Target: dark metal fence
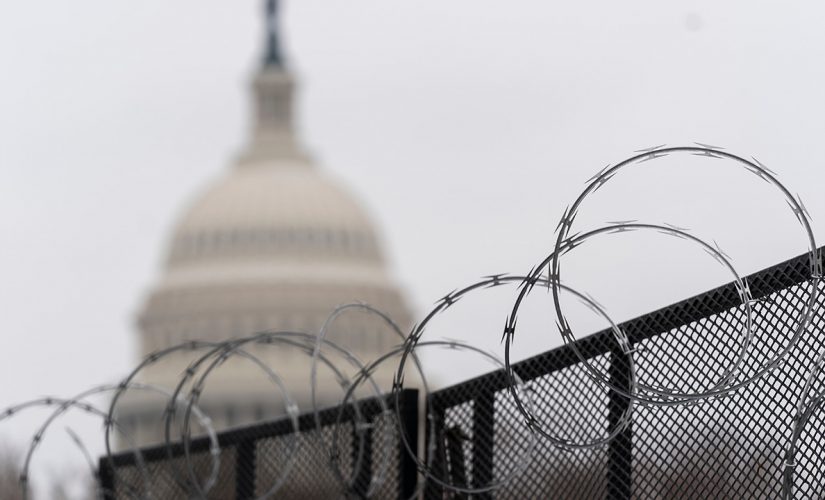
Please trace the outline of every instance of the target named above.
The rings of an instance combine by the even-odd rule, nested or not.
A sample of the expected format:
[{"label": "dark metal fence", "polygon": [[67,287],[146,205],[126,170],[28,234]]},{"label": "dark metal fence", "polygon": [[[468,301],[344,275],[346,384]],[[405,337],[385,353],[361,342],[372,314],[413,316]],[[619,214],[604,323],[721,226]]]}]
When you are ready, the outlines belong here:
[{"label": "dark metal fence", "polygon": [[[531,453],[525,439],[524,419],[511,401],[505,376],[499,371],[430,394],[428,426],[436,426],[437,452],[431,459],[431,471],[450,485],[473,487],[513,476],[504,486],[476,496],[482,498],[556,498],[560,499],[623,498],[780,498],[785,461],[783,455],[790,438],[796,406],[809,370],[825,344],[825,293],[821,293],[808,330],[790,352],[782,366],[731,395],[673,406],[633,406],[632,421],[607,445],[591,449],[567,450],[539,440]],[[746,314],[736,287],[732,283],[621,324],[635,350],[636,374],[647,385],[663,384],[680,391],[707,385],[731,363]],[[543,422],[546,431],[575,443],[601,436],[618,424],[630,401],[593,380],[571,348],[563,346],[516,364],[515,371],[528,385],[537,419]],[[790,342],[796,316],[805,306],[810,268],[806,254],[747,277],[755,305],[753,313],[755,336],[741,373],[748,376]],[[278,422],[220,434],[222,466],[219,485],[210,496],[217,498],[249,498],[250,492],[259,494],[278,463],[277,442],[292,429]],[[795,468],[795,498],[820,498],[825,495],[823,467],[824,419],[816,416],[806,426]],[[609,330],[579,340],[578,348],[593,366],[607,373],[618,387],[627,384],[627,363]],[[371,461],[392,459],[393,479],[374,498],[409,498],[415,490],[417,468],[396,439],[393,457],[373,457]],[[328,484],[335,481],[320,478],[328,469],[328,452],[316,449],[298,458],[287,485]],[[135,467],[130,455],[115,457],[115,471],[101,460],[102,476],[119,499],[118,481]],[[415,392],[404,391],[403,431],[414,437],[419,424]],[[430,481],[421,493],[426,498],[463,497]],[[169,462],[165,447],[145,452],[151,467]],[[368,466],[359,472],[353,494],[363,493],[373,474]],[[308,498],[298,487],[280,489],[278,498]],[[302,416],[302,429],[314,429],[314,422]],[[324,412],[332,420],[341,412],[335,409]],[[314,496],[339,496],[329,489]],[[349,438],[350,450],[359,441]]]},{"label": "dark metal fence", "polygon": [[[371,495],[377,498],[412,497],[416,487],[416,470],[414,462],[399,441],[399,432],[404,432],[411,443],[417,441],[418,393],[415,389],[402,390],[399,400],[402,428],[397,429],[395,413],[387,414],[375,398],[358,402],[359,419],[352,405],[322,410],[319,415],[321,431],[317,426],[314,414],[308,413],[298,417],[298,434],[291,421],[286,419],[226,431],[219,434],[220,459],[217,480],[206,496],[211,499],[250,499],[264,496],[279,479],[286,480],[277,490],[277,498],[337,498],[343,490],[355,497],[364,496],[375,482]],[[126,452],[114,456],[111,461],[105,457],[100,459],[99,470],[101,489],[107,499],[135,498],[172,499],[193,497],[193,483],[202,484],[210,475],[214,460],[210,452],[210,442],[207,436],[191,439],[189,449],[192,472],[187,468],[183,444],[177,443],[169,447],[161,445],[141,450],[144,467],[139,467],[134,453]],[[330,450],[341,450],[333,460]],[[394,408],[395,398],[387,395],[387,401],[391,400]],[[382,481],[374,481],[380,473]]]},{"label": "dark metal fence", "polygon": [[[822,293],[808,331],[790,353],[782,367],[727,397],[707,399],[695,404],[665,407],[635,406],[631,424],[604,448],[568,451],[539,442],[529,466],[511,482],[489,495],[498,498],[663,498],[780,498],[785,449],[790,439],[796,406],[808,373],[824,344],[825,309]],[[730,284],[621,324],[636,350],[637,371],[648,385],[660,380],[680,383],[682,389],[710,380],[729,363],[737,337],[733,332],[744,324],[745,312],[735,286]],[[518,427],[520,418],[508,396],[506,379],[499,373],[473,379],[433,394],[432,402],[442,429],[459,429],[466,438],[461,444],[464,465],[458,469],[470,484],[484,484],[491,477],[504,476],[513,465],[514,440],[500,430]],[[589,377],[571,348],[561,347],[517,364],[515,371],[532,385],[538,415],[555,427],[551,431],[578,441],[610,429],[628,402],[624,397],[603,388]],[[808,293],[805,287],[810,271],[807,254],[747,277],[753,297],[759,299],[754,314],[756,330],[752,354],[745,359],[744,373],[752,373],[760,362],[775,355],[791,339],[797,314],[804,309]],[[823,494],[822,446],[825,424],[821,418],[810,421],[805,431],[808,453],[796,463],[796,498],[821,498]],[[627,366],[610,331],[603,331],[579,341],[579,348],[593,363],[610,373],[614,383],[622,384]],[[439,498],[444,490],[431,484],[426,498]]]}]

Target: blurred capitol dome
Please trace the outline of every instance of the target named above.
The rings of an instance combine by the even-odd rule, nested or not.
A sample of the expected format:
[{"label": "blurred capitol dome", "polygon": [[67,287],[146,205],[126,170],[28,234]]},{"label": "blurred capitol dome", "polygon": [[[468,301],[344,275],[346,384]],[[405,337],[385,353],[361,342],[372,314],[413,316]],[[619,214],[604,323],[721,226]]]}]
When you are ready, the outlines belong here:
[{"label": "blurred capitol dome", "polygon": [[[317,333],[336,306],[357,301],[370,304],[390,315],[404,329],[411,320],[402,296],[388,273],[376,231],[369,217],[352,194],[316,167],[297,141],[292,120],[294,82],[281,57],[273,2],[270,3],[264,63],[253,80],[254,129],[250,142],[235,164],[188,207],[176,226],[162,277],[152,290],[138,318],[140,357],[191,340],[219,341],[267,330]],[[282,393],[259,366],[238,356],[223,365],[211,375],[199,405],[219,429],[273,417],[284,412]],[[400,340],[379,318],[355,310],[342,315],[334,324],[330,338],[364,360],[374,359]],[[260,358],[280,376],[302,412],[309,410],[309,356],[294,347],[257,346],[246,349]],[[134,434],[135,445],[159,441],[163,401],[130,391],[119,406],[119,413]],[[206,351],[167,357],[143,370],[137,380],[174,389],[189,362]],[[336,404],[342,396],[341,386],[330,370],[320,370],[318,399],[324,404]],[[378,374],[383,388],[391,388],[392,367]]]}]

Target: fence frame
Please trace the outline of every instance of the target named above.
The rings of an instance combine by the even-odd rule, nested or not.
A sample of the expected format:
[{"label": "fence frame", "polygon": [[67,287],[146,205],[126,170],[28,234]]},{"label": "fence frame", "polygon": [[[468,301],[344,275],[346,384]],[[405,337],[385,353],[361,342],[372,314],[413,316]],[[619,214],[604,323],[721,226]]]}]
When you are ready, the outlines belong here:
[{"label": "fence frame", "polygon": [[[473,470],[472,486],[480,486],[493,477],[494,431],[495,393],[507,389],[508,379],[500,369],[431,393],[428,398],[427,437],[433,425],[439,442],[430,464],[436,472],[465,477],[468,465]],[[736,284],[732,282],[619,324],[632,345],[741,305],[741,299]],[[809,257],[806,253],[749,275],[745,279],[755,300],[811,280]],[[630,499],[632,494],[633,426],[631,422],[607,446],[607,496],[609,500]],[[221,432],[218,437],[221,448],[235,446],[238,450],[237,471],[255,469],[255,440],[289,434],[293,430],[288,421],[282,420]],[[449,470],[448,455],[461,456],[445,442],[444,437],[456,438],[443,426],[447,409],[472,401],[473,411],[471,444],[474,450],[470,464],[456,464],[456,470]],[[577,349],[585,359],[609,354],[609,375],[615,387],[627,387],[629,381],[624,354],[614,339],[612,330],[606,329],[578,340]],[[580,363],[580,359],[570,346],[565,345],[513,364],[514,371],[525,383]],[[417,443],[419,428],[418,394],[416,390],[404,389],[399,397],[402,430],[408,443]],[[399,443],[399,499],[409,499],[415,493],[419,476],[416,460],[409,456],[404,445]],[[618,425],[620,416],[630,405],[628,398],[611,390],[608,394],[607,426]],[[254,475],[237,474],[236,494],[238,499],[250,498],[254,490]],[[100,461],[99,477],[104,491],[113,486],[114,476],[109,460],[104,456]],[[162,445],[142,450],[146,462],[167,459],[167,448]],[[114,467],[134,465],[134,454],[124,453],[113,457]],[[322,423],[327,426],[337,418],[340,409],[332,408],[321,412]],[[303,414],[299,420],[301,431],[315,429],[313,414]],[[429,481],[424,492],[425,497],[444,495],[443,489]],[[206,449],[209,444],[207,438],[192,439],[191,451]],[[183,455],[182,444],[171,445],[173,456]],[[491,498],[491,493],[476,495],[480,498]],[[823,258],[823,248],[818,249],[818,260]],[[388,401],[394,404],[394,396],[388,395]],[[106,500],[113,499],[114,495],[105,495]]]},{"label": "fence frame", "polygon": [[[740,305],[742,301],[735,283],[731,282],[624,322],[618,325],[627,335],[631,349],[640,342]],[[429,411],[434,413],[434,420],[443,422],[447,409],[471,401],[474,409],[472,426],[475,430],[481,420],[493,414],[492,402],[494,393],[508,388],[508,379],[501,370],[479,376],[434,392],[429,399]],[[751,274],[745,278],[754,300],[810,280],[810,255],[806,253]],[[633,426],[632,422],[608,444],[607,487],[607,499],[612,500],[630,500],[632,493]],[[588,360],[600,355],[610,354],[609,375],[617,387],[627,387],[629,380],[623,353],[614,338],[612,330],[608,328],[577,340],[577,348],[584,358]],[[513,364],[513,370],[524,383],[580,363],[580,359],[570,346],[563,345]],[[485,476],[493,467],[492,443],[485,437],[493,434],[489,432],[474,432],[471,439],[473,471],[481,471]],[[608,425],[615,425],[619,417],[631,402],[627,398],[610,389],[608,397]],[[429,483],[426,498],[444,493],[441,487]],[[821,262],[825,247],[819,247],[817,254]],[[482,494],[478,498],[491,498]]]},{"label": "fence frame", "polygon": [[[235,475],[235,499],[242,500],[254,498],[256,475],[256,441],[288,435],[294,432],[293,424],[287,417],[267,422],[231,429],[218,433],[218,444],[221,449],[236,448]],[[99,459],[98,477],[104,500],[115,500],[116,475],[113,468],[134,466],[137,460],[133,451],[117,453],[110,458],[105,455]],[[398,399],[402,430],[411,443],[417,442],[418,394],[417,389],[402,389]],[[409,455],[399,437],[397,445],[399,466],[398,470],[399,498],[411,498],[416,488],[417,471],[414,460]],[[183,442],[175,442],[168,446],[161,444],[140,449],[141,456],[146,464],[184,456]],[[319,418],[321,427],[354,420],[356,414],[351,403],[342,412],[339,406],[319,411]],[[358,408],[364,418],[371,422],[382,412],[378,397],[358,401]],[[307,412],[298,416],[298,428],[300,432],[309,432],[317,429],[314,412]],[[190,442],[190,453],[206,452],[212,444],[207,436],[193,438]],[[383,396],[387,405],[395,405],[395,396]],[[369,435],[365,441],[365,454],[371,447]]]}]

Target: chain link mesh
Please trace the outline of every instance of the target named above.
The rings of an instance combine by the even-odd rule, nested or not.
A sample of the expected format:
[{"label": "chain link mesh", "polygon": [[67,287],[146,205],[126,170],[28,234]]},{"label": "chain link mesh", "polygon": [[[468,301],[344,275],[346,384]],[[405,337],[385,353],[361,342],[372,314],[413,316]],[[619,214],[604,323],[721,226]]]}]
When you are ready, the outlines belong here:
[{"label": "chain link mesh", "polygon": [[[550,498],[567,499],[630,498],[647,499],[780,498],[785,463],[783,456],[791,435],[794,413],[808,373],[825,343],[822,334],[825,324],[822,293],[812,321],[801,341],[791,351],[781,367],[729,396],[673,406],[634,406],[632,423],[605,447],[586,450],[565,450],[540,443],[526,470],[505,486],[485,496],[499,498]],[[683,391],[701,391],[718,384],[737,356],[737,347],[747,316],[733,285],[727,285],[622,324],[635,349],[636,372],[641,383]],[[590,379],[569,347],[561,347],[515,365],[516,371],[532,387],[537,420],[552,427],[551,432],[574,441],[583,441],[610,428],[612,414],[628,402]],[[504,477],[517,462],[514,451],[519,438],[507,435],[504,429],[516,428],[523,417],[513,411],[504,378],[493,374],[434,393],[435,408],[446,429],[461,428],[470,440],[462,445],[467,480],[473,481],[473,467],[492,462],[493,476]],[[739,376],[750,376],[787,346],[809,294],[807,254],[748,277],[755,298],[760,298],[753,316],[756,334]],[[820,413],[809,421],[803,433],[795,479],[795,498],[820,498],[825,494],[823,470],[825,417]],[[618,354],[610,332],[604,331],[580,340],[580,348],[593,367],[616,378],[626,366]],[[472,431],[486,427],[476,422],[476,404],[490,393],[495,393],[492,436],[473,436]],[[426,498],[451,496],[444,488],[428,487]],[[489,449],[478,444],[492,440]],[[450,446],[446,432],[441,441]]]},{"label": "chain link mesh", "polygon": [[[326,409],[319,413],[321,428],[317,431],[314,413],[304,414],[298,419],[300,432],[296,436],[290,422],[278,421],[227,431],[219,434],[220,452],[220,465],[217,481],[205,497],[210,499],[285,498],[318,499],[337,498],[344,494],[355,498],[368,495],[374,498],[393,498],[415,486],[401,476],[407,470],[406,453],[402,448],[395,411],[388,414],[374,398],[357,403],[362,419],[356,419],[352,406]],[[182,446],[176,442],[169,449],[162,445],[140,451],[146,468],[138,467],[134,452],[125,452],[113,457],[114,469],[106,457],[100,459],[100,473],[104,494],[108,498],[150,498],[160,500],[190,498],[195,490],[187,479],[189,475]],[[208,476],[214,461],[207,451],[191,453],[190,463],[196,477],[202,481]],[[406,421],[416,422],[417,390],[404,390],[399,400]],[[209,447],[205,438],[194,438],[189,446],[193,451]],[[273,486],[280,480],[283,484],[271,495]],[[386,396],[386,403],[395,402],[394,396]]]},{"label": "chain link mesh", "polygon": [[[793,420],[806,378],[825,342],[825,293],[820,293],[810,326],[779,368],[732,394],[674,406],[633,406],[632,422],[604,447],[566,450],[540,441],[532,454],[526,453],[524,417],[515,409],[504,375],[498,371],[430,394],[429,403],[437,438],[436,456],[431,457],[431,469],[443,482],[462,487],[487,484],[520,473],[500,488],[476,496],[480,498],[637,499],[780,498],[785,451],[792,432]],[[701,391],[718,384],[735,359],[747,315],[732,283],[622,324],[635,350],[636,373],[641,383],[682,391]],[[338,409],[325,410],[325,423],[319,439],[310,416],[301,417],[300,445],[286,483],[276,496],[280,498],[339,498],[341,485],[329,464],[329,441],[337,434],[341,450],[337,463],[344,478],[355,478],[350,495],[408,499],[419,474],[400,443],[395,416],[373,412],[363,442],[358,436],[351,418],[336,424]],[[630,401],[594,381],[570,347],[561,347],[516,364],[515,370],[532,392],[535,414],[549,432],[574,442],[591,440],[612,431]],[[747,277],[756,302],[753,314],[755,337],[738,377],[748,377],[787,346],[809,293],[807,254]],[[248,495],[261,496],[286,465],[288,427],[266,424],[219,435],[222,448],[219,479],[209,498],[238,498],[240,475],[250,475],[254,487]],[[802,432],[795,466],[794,498],[822,498],[825,468],[825,418],[824,411],[814,414]],[[614,384],[626,383],[626,363],[609,330],[579,340],[579,349],[595,369],[610,375]],[[179,458],[170,461],[163,455],[147,461],[154,498],[184,498],[171,472],[185,470]],[[130,498],[123,485],[140,485],[140,473],[125,453],[117,458],[113,479],[115,498]],[[427,499],[463,497],[430,481],[420,494]],[[414,435],[422,421],[416,411],[404,412],[403,426]],[[211,465],[209,456],[197,456],[193,463],[198,475]],[[240,442],[252,442],[254,460],[242,459]],[[362,442],[364,457],[360,470],[353,469]],[[380,466],[385,468],[382,482],[371,491]],[[392,446],[380,445],[389,432]]]}]

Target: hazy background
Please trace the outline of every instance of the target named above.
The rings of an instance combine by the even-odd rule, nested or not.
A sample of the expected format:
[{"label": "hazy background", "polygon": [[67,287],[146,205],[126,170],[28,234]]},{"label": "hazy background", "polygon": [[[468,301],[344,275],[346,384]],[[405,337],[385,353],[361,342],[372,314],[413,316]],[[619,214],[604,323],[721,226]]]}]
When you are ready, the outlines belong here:
[{"label": "hazy background", "polygon": [[[486,274],[527,271],[549,251],[556,222],[593,173],[643,147],[700,140],[767,163],[793,192],[799,192],[812,214],[816,236],[824,242],[825,178],[820,144],[825,133],[825,9],[820,2],[549,2],[538,0],[284,0],[282,27],[286,56],[301,85],[296,104],[301,136],[324,170],[342,180],[367,204],[384,235],[386,250],[419,318],[437,298]],[[135,361],[134,314],[158,271],[176,215],[241,149],[249,121],[247,88],[262,45],[261,1],[53,0],[0,3],[0,297],[4,346],[0,351],[0,407],[45,394],[68,396],[97,383],[116,381]],[[579,228],[625,218],[681,224],[720,242],[743,275],[805,251],[805,239],[783,200],[768,185],[720,160],[682,157],[658,162],[616,178],[583,208]],[[698,249],[655,235],[630,235],[594,240],[564,262],[569,283],[592,293],[619,321],[731,280]],[[511,304],[511,290],[463,302],[433,326],[432,335],[459,338],[499,351],[500,331]],[[433,374],[444,383],[490,367],[439,363],[443,353],[427,356]],[[558,342],[551,330],[526,332],[516,341],[519,356],[534,354]],[[33,419],[0,422],[0,438],[26,444]],[[82,418],[82,434],[94,442],[100,423]],[[582,314],[581,333],[604,326]],[[44,449],[43,470],[54,467]]]}]

